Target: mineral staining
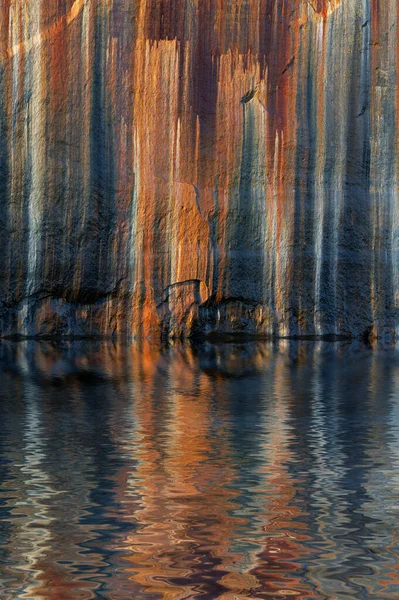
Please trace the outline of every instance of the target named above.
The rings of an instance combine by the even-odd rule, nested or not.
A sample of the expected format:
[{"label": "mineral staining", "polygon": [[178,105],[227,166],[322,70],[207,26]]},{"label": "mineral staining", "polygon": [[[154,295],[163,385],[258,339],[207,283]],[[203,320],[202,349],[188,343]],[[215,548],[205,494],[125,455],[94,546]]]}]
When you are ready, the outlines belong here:
[{"label": "mineral staining", "polygon": [[394,0],[167,0],[2,0],[0,18],[0,335],[79,335],[188,336],[197,333],[245,333],[283,336],[306,335],[394,336],[398,320],[399,267],[398,148],[398,4]]}]

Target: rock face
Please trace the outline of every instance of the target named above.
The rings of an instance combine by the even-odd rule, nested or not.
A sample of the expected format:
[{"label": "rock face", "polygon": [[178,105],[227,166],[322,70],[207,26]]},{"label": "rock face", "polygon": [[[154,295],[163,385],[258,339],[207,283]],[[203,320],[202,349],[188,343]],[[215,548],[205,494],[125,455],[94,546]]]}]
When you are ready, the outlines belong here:
[{"label": "rock face", "polygon": [[394,335],[399,319],[398,87],[399,51],[398,0],[51,0],[0,0],[0,335],[107,335],[111,334],[185,336],[197,333],[241,332],[279,335]]}]

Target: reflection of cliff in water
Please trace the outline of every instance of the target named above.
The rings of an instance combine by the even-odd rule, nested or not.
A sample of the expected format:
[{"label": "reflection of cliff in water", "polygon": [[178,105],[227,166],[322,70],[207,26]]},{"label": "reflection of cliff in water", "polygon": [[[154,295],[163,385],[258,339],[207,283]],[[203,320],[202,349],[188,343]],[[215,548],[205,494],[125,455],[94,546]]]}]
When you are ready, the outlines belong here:
[{"label": "reflection of cliff in water", "polygon": [[123,600],[127,598],[241,598],[395,598],[398,542],[395,506],[399,488],[398,363],[396,352],[377,352],[347,344],[299,343],[178,346],[163,349],[148,345],[110,345],[75,341],[61,346],[26,342],[1,345],[0,434],[2,573],[1,593],[8,599],[22,598],[82,600],[101,597]]},{"label": "reflection of cliff in water", "polygon": [[134,343],[114,343],[102,340],[66,340],[61,342],[30,340],[15,342],[2,340],[0,344],[0,373],[8,372],[38,381],[56,384],[72,380],[91,383],[114,380],[131,379],[136,376],[138,368],[147,368],[155,375],[162,374],[166,364],[176,361],[185,369],[192,370],[199,369],[210,376],[241,377],[262,372],[273,364],[276,359],[283,361],[286,366],[303,364],[308,366],[316,360],[325,362],[346,357],[366,357],[372,354],[370,347],[357,341],[338,341],[331,343],[316,341],[277,340],[273,342],[239,340],[228,343],[193,342],[189,341],[161,346],[157,343],[142,341]]}]

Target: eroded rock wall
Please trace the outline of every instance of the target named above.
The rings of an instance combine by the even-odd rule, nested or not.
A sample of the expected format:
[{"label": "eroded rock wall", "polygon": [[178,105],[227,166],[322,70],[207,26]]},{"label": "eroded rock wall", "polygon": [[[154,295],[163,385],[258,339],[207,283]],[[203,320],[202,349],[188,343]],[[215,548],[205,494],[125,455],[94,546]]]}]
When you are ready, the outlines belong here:
[{"label": "eroded rock wall", "polygon": [[57,0],[0,0],[0,334],[5,335],[189,335],[195,332],[244,332],[280,335],[394,335],[398,321],[399,264],[398,151],[398,5],[396,0]]}]

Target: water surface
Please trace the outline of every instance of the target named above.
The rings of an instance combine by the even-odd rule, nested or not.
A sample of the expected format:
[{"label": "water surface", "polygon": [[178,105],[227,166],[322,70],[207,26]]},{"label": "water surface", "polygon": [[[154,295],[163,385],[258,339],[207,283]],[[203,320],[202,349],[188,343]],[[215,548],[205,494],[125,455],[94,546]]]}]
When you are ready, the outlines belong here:
[{"label": "water surface", "polygon": [[317,599],[374,598],[382,600],[399,597],[399,354],[395,351],[377,351],[348,343],[294,342],[183,346],[162,349],[148,345],[75,342],[58,345],[28,341],[0,345],[0,597],[7,599],[68,600],[111,599],[198,599],[298,598]]}]

